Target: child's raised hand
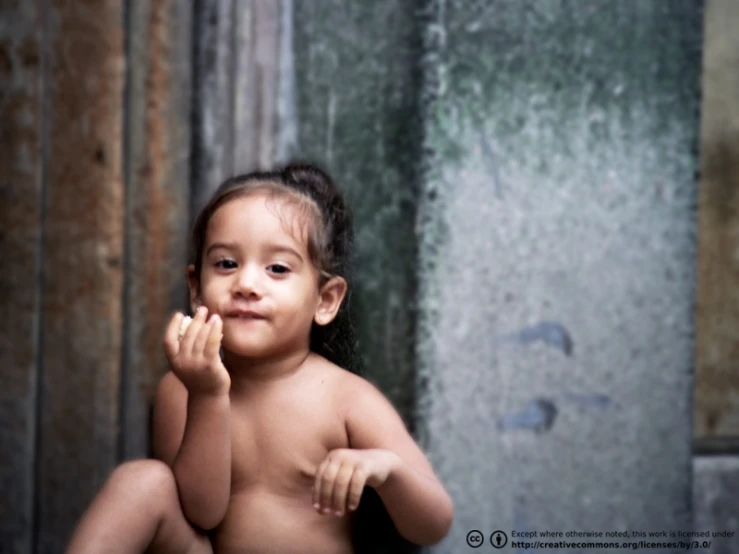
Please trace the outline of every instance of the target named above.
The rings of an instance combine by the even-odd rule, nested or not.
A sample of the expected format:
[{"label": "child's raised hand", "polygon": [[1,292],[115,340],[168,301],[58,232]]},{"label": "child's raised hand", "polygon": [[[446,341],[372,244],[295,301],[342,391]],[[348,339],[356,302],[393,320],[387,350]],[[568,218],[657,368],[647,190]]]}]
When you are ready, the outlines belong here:
[{"label": "child's raised hand", "polygon": [[231,383],[230,376],[220,358],[220,349],[222,337],[222,321],[218,315],[214,315],[206,322],[207,308],[201,306],[180,339],[180,331],[184,317],[180,312],[174,315],[166,331],[164,342],[166,355],[173,372],[182,382],[190,393],[198,394],[215,395],[228,393]]},{"label": "child's raised hand", "polygon": [[382,485],[395,470],[401,462],[400,457],[392,451],[380,449],[335,449],[329,453],[317,470],[313,491],[313,500],[314,506],[320,513],[327,513],[332,512],[336,515],[341,516],[348,510],[355,510],[359,504],[360,498],[365,485],[376,488]]}]

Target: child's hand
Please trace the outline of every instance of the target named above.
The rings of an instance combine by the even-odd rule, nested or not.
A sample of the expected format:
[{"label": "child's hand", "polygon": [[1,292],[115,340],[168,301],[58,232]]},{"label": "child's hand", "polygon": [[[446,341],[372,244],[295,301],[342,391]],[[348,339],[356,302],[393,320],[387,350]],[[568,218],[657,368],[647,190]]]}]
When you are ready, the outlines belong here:
[{"label": "child's hand", "polygon": [[220,349],[222,337],[222,320],[215,314],[206,323],[207,308],[200,307],[180,340],[180,330],[184,316],[180,313],[175,314],[167,329],[164,342],[166,355],[173,372],[182,382],[190,393],[212,395],[228,393],[231,382],[230,377],[220,358]]},{"label": "child's hand", "polygon": [[337,449],[330,452],[317,470],[313,493],[313,500],[314,506],[320,513],[328,513],[332,511],[336,515],[343,515],[347,509],[355,510],[359,503],[361,495],[365,485],[376,488],[382,485],[395,470],[401,462],[400,456],[388,450],[376,449],[357,450],[353,449]]}]

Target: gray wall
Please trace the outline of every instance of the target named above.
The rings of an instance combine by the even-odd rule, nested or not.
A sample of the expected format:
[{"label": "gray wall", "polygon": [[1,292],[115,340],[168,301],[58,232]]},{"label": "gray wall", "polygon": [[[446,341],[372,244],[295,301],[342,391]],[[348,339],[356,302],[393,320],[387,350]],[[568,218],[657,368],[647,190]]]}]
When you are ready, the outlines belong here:
[{"label": "gray wall", "polygon": [[[454,497],[458,514],[451,534],[434,552],[459,552],[469,530],[582,529],[651,531],[690,528],[691,456],[690,430],[693,332],[696,182],[702,19],[700,2],[430,2],[421,7],[388,2],[366,7],[326,1],[301,4],[296,11],[296,58],[301,153],[328,164],[346,186],[359,210],[360,289],[363,349],[368,373],[392,394],[399,375],[412,370],[419,398],[412,404],[417,434]],[[417,365],[382,356],[389,343],[382,317],[399,297],[404,308],[418,303]],[[415,225],[400,217],[403,198],[422,206]],[[419,293],[402,284],[404,271],[420,277]],[[419,242],[421,263],[405,257]],[[406,397],[395,397],[396,405],[408,412]],[[391,329],[397,341],[407,341],[404,331]]]},{"label": "gray wall", "polygon": [[557,530],[648,531],[690,529],[690,484],[696,181],[702,20],[699,2],[507,2],[481,3],[437,2],[428,33],[428,83],[432,100],[425,119],[428,151],[422,224],[422,285],[419,378],[423,391],[419,406],[423,440],[455,498],[459,510],[452,534],[434,552],[458,552],[468,530]]},{"label": "gray wall", "polygon": [[[357,4],[323,1],[296,5],[295,45],[300,153],[328,165],[348,190],[358,211],[361,347],[368,375],[393,395],[401,375],[414,374],[418,399],[396,394],[392,399],[419,425],[415,432],[456,500],[457,516],[451,535],[434,552],[459,552],[469,530],[582,529],[651,531],[690,528],[691,417],[697,145],[702,26],[700,2],[453,2]],[[391,322],[417,317],[420,322],[415,338]],[[409,344],[417,347],[418,360],[402,355]]]}]

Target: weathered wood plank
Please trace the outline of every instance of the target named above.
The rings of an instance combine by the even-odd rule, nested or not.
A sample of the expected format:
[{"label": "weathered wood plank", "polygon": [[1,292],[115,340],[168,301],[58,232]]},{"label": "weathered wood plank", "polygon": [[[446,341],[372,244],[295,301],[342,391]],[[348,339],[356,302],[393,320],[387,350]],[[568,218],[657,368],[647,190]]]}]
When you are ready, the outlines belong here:
[{"label": "weathered wood plank", "polygon": [[235,68],[233,75],[234,114],[232,119],[234,127],[233,160],[232,173],[238,173],[261,169],[270,169],[273,164],[274,142],[280,47],[280,4],[271,0],[256,0],[248,4],[240,5],[234,20]]},{"label": "weathered wood plank", "polygon": [[706,4],[705,36],[701,118],[701,175],[698,217],[698,288],[696,319],[696,363],[694,409],[694,436],[698,439],[739,437],[739,373],[735,370],[739,356],[739,290],[737,283],[739,264],[736,254],[739,243],[739,112],[735,99],[739,98],[739,37],[735,29],[739,14],[739,4],[733,0],[712,0]]},{"label": "weathered wood plank", "polygon": [[[233,125],[230,119],[234,111],[233,99],[234,19],[235,14],[233,0],[203,0],[197,3],[194,16],[198,26],[193,37],[195,43],[194,96],[193,162],[192,169],[193,173],[191,203],[191,213],[197,213],[218,184],[233,171]],[[252,9],[244,3],[238,3],[238,14]]]},{"label": "weathered wood plank", "polygon": [[37,369],[39,352],[38,337],[40,287],[39,283],[42,197],[41,144],[42,95],[41,76],[41,15],[35,2],[0,3],[0,226],[0,257],[3,269],[0,273],[0,288],[2,292],[0,326],[0,479],[0,551],[20,554],[30,552],[33,521],[33,474]]},{"label": "weathered wood plank", "polygon": [[279,32],[278,61],[275,117],[274,122],[274,138],[273,163],[284,164],[294,159],[299,149],[298,142],[298,124],[296,78],[294,43],[295,38],[294,23],[294,15],[295,11],[293,0],[280,0],[280,27]]},{"label": "weathered wood plank", "polygon": [[286,149],[276,142],[275,129],[278,116],[278,92],[281,85],[279,77],[282,61],[280,57],[281,29],[285,27],[283,19],[284,2],[261,0],[235,3],[231,0],[203,0],[195,16],[198,25],[194,40],[196,45],[194,147],[192,210],[195,214],[220,182],[235,173],[271,168],[278,154]]},{"label": "weathered wood plank", "polygon": [[37,547],[36,553],[60,553],[74,526],[115,463],[121,338],[123,189],[121,170],[121,150],[123,82],[123,3],[109,0],[91,3],[66,2],[48,5],[49,58],[48,173],[42,320],[43,342],[38,486],[39,490]]},{"label": "weathered wood plank", "polygon": [[126,107],[127,128],[125,169],[127,188],[125,287],[123,308],[125,325],[124,356],[122,371],[122,420],[121,455],[125,460],[150,455],[148,424],[151,404],[156,383],[167,368],[161,344],[164,329],[172,311],[184,309],[186,300],[185,275],[189,213],[190,107],[191,73],[190,69],[192,8],[186,3],[152,0],[132,3],[129,15],[128,65]]}]

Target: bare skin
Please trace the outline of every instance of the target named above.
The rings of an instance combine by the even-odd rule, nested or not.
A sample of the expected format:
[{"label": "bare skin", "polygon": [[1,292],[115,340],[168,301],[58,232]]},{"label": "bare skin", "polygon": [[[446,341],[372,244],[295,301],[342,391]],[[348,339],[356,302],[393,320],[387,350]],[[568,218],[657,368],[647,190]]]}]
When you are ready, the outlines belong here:
[{"label": "bare skin", "polygon": [[319,357],[309,356],[297,372],[237,398],[232,393],[231,402],[232,463],[231,474],[231,494],[225,518],[211,534],[215,551],[219,553],[251,552],[347,554],[351,552],[352,513],[345,511],[343,516],[319,513],[313,506],[313,487],[318,468],[332,450],[349,446],[336,394],[347,374]]},{"label": "bare skin", "polygon": [[161,461],[146,459],[124,463],[114,471],[85,513],[67,546],[67,554],[98,553],[104,552],[114,554],[150,552],[164,554],[207,554],[213,552],[209,538],[194,528],[183,515],[177,493],[176,483],[171,469]]},{"label": "bare skin", "polygon": [[351,536],[354,514],[366,486],[375,488],[400,534],[413,543],[434,544],[447,534],[452,518],[451,500],[391,404],[373,385],[309,351],[310,324],[327,325],[335,316],[347,289],[342,278],[332,278],[319,287],[319,274],[310,264],[305,240],[265,205],[264,197],[248,197],[229,201],[214,214],[209,224],[201,275],[188,270],[193,307],[199,307],[183,338],[178,337],[183,314],[173,316],[165,336],[165,348],[172,370],[162,378],[156,394],[153,437],[156,460],[141,460],[118,467],[90,507],[70,542],[67,554],[147,552],[159,553],[352,554]]}]

